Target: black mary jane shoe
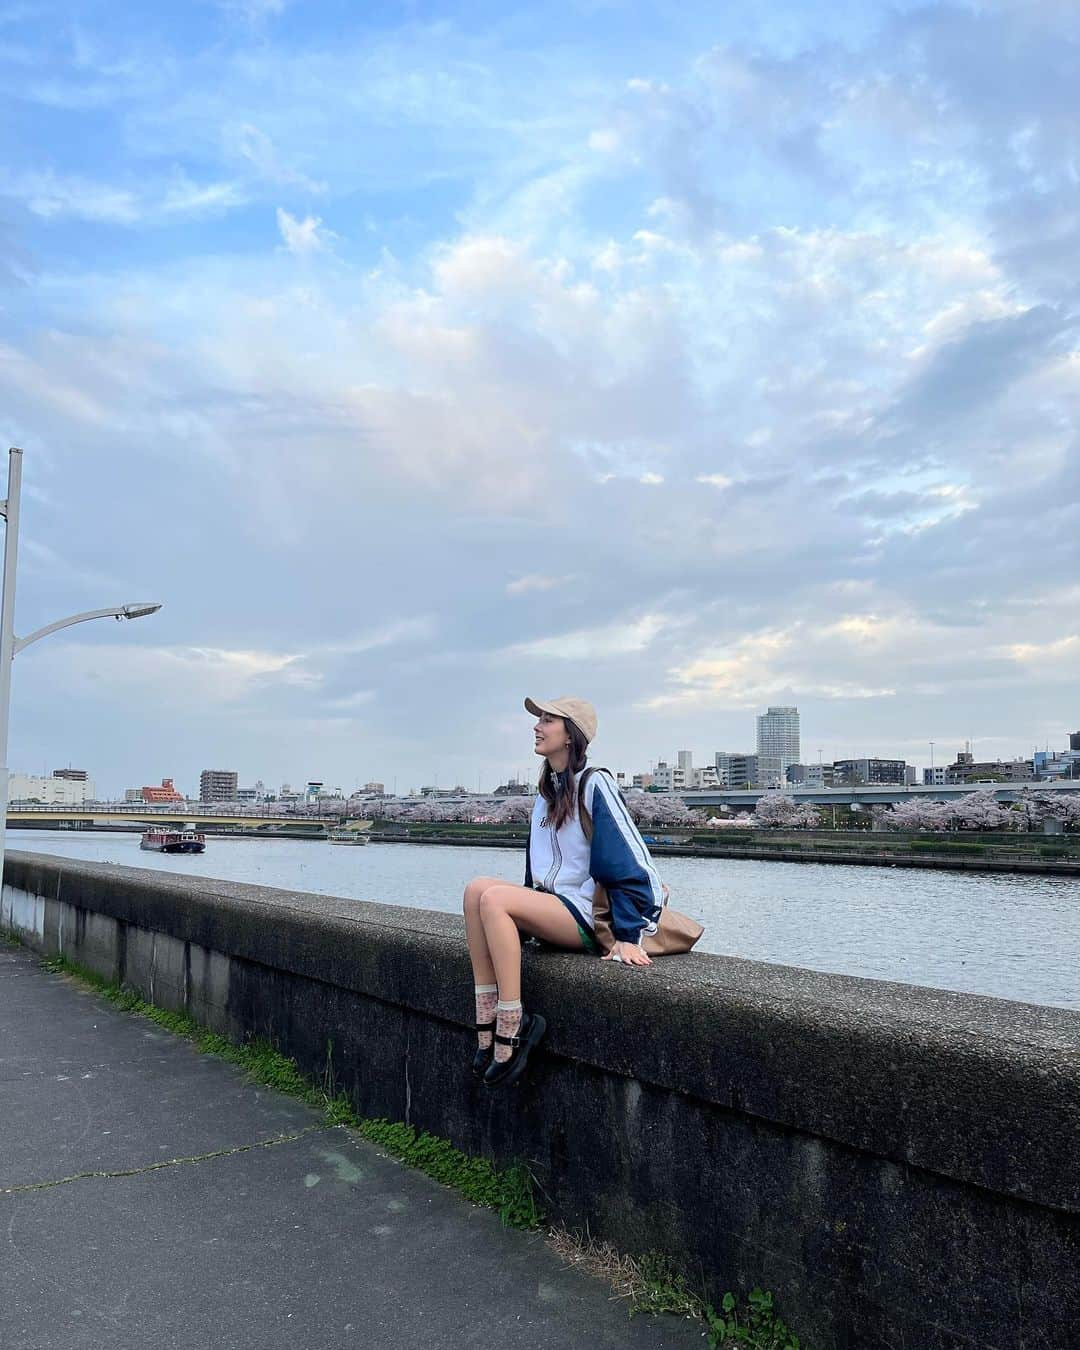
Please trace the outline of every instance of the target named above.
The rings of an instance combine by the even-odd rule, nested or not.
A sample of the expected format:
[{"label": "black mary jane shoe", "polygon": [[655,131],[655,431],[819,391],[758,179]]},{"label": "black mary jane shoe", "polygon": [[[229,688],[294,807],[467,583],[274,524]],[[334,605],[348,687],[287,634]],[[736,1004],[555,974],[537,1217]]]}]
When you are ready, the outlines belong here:
[{"label": "black mary jane shoe", "polygon": [[509,1037],[494,1035],[494,1043],[512,1046],[510,1058],[500,1063],[493,1059],[484,1076],[484,1084],[489,1087],[508,1087],[517,1082],[525,1070],[529,1054],[539,1043],[546,1031],[546,1020],[542,1015],[525,1013],[516,1036]]},{"label": "black mary jane shoe", "polygon": [[[478,1047],[471,1064],[471,1072],[477,1078],[482,1080],[491,1061],[493,1053],[493,1044],[485,1048]],[[494,1020],[486,1024],[476,1024],[474,1029],[478,1032],[490,1032],[494,1035],[497,1024]]]}]

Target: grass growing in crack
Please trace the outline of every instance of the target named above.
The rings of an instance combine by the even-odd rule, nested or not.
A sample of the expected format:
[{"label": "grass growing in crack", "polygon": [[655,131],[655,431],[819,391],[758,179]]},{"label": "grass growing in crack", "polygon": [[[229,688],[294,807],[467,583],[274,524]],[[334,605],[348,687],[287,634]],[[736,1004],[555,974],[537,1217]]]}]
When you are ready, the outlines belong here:
[{"label": "grass growing in crack", "polygon": [[506,1226],[531,1230],[539,1226],[542,1218],[535,1201],[532,1179],[527,1169],[519,1164],[500,1171],[487,1160],[466,1155],[445,1140],[401,1123],[384,1120],[362,1120],[358,1126],[359,1132],[376,1145],[446,1185],[452,1187],[477,1204],[496,1208]]},{"label": "grass growing in crack", "polygon": [[521,1229],[537,1229],[543,1217],[537,1206],[530,1172],[520,1164],[499,1170],[487,1160],[471,1157],[442,1139],[399,1122],[359,1117],[344,1093],[334,1092],[333,1047],[328,1040],[326,1065],[321,1086],[304,1076],[295,1061],[285,1056],[264,1041],[254,1040],[238,1045],[205,1028],[185,1014],[168,1011],[144,1000],[141,996],[59,955],[40,962],[44,969],[76,978],[122,1011],[146,1017],[165,1030],[192,1041],[198,1049],[240,1066],[253,1080],[320,1109],[327,1125],[351,1127],[389,1154],[455,1190],[474,1203],[496,1209],[505,1225]]},{"label": "grass growing in crack", "polygon": [[687,1281],[668,1258],[654,1252],[636,1258],[620,1252],[610,1244],[583,1240],[562,1228],[552,1232],[548,1243],[566,1263],[596,1278],[607,1280],[617,1297],[627,1299],[631,1316],[641,1313],[673,1315],[700,1320],[705,1326],[710,1346],[744,1346],[751,1350],[800,1350],[801,1341],[776,1315],[771,1294],[754,1288],[742,1303],[730,1292],[725,1294],[719,1310],[691,1289]]}]

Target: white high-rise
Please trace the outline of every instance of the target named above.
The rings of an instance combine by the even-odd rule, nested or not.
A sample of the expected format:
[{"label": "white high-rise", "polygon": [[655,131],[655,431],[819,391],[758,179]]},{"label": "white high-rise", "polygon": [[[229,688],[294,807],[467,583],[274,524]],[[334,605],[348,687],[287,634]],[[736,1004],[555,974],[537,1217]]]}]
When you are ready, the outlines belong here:
[{"label": "white high-rise", "polygon": [[761,786],[783,785],[788,765],[800,762],[800,728],[798,708],[793,706],[770,706],[765,713],[757,716],[757,749]]}]

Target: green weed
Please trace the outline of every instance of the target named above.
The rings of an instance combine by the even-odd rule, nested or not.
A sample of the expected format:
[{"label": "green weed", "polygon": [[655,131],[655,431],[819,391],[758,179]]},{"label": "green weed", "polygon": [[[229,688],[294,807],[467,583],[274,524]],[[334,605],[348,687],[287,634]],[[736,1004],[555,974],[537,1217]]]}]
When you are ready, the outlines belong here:
[{"label": "green weed", "polygon": [[772,1293],[753,1288],[741,1307],[733,1293],[724,1294],[719,1312],[709,1303],[690,1289],[684,1275],[677,1271],[669,1259],[657,1253],[649,1253],[633,1262],[631,1313],[668,1314],[701,1319],[707,1326],[710,1346],[741,1345],[753,1350],[800,1350],[801,1342],[775,1314]]},{"label": "green weed", "polygon": [[747,1298],[745,1307],[740,1311],[735,1296],[729,1292],[724,1295],[719,1313],[710,1305],[706,1305],[705,1318],[710,1330],[710,1342],[713,1346],[729,1344],[741,1344],[757,1350],[800,1350],[801,1341],[774,1312],[772,1293],[753,1288]]}]

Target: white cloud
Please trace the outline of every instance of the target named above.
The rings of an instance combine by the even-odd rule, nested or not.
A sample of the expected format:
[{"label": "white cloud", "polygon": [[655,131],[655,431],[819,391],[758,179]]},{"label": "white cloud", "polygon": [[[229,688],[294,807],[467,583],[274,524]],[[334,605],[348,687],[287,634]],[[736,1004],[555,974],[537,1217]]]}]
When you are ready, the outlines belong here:
[{"label": "white cloud", "polygon": [[162,708],[236,703],[248,697],[256,688],[276,685],[304,689],[318,687],[322,676],[306,667],[301,654],[190,646],[148,647],[127,643],[52,643],[47,650],[51,658],[62,654],[75,681],[103,680],[116,692],[136,690]]},{"label": "white cloud", "polygon": [[618,133],[612,129],[597,129],[590,133],[588,139],[588,145],[591,150],[606,154],[612,153],[618,149],[620,144]]},{"label": "white cloud", "polygon": [[323,644],[318,648],[319,652],[329,655],[355,655],[390,647],[400,643],[419,642],[431,638],[435,630],[434,620],[428,615],[393,620],[365,633]]},{"label": "white cloud", "polygon": [[619,621],[589,629],[582,629],[514,644],[498,654],[505,658],[534,660],[549,659],[564,662],[600,661],[645,651],[662,631],[670,625],[671,620],[663,616],[647,614],[636,619],[624,622]]},{"label": "white cloud", "polygon": [[[626,78],[652,47],[628,9],[626,43],[510,49],[502,30],[454,24],[348,25],[331,45],[295,6],[288,24],[202,43],[198,60],[133,27],[86,42],[57,69],[8,68],[16,98],[101,112],[111,154],[92,163],[40,122],[0,185],[14,202],[8,334],[0,374],[10,438],[45,443],[56,458],[46,530],[26,577],[47,612],[72,573],[47,561],[85,557],[89,575],[147,576],[171,585],[172,656],[134,659],[146,690],[185,699],[184,682],[235,691],[227,707],[378,698],[380,743],[390,748],[395,714],[430,746],[423,668],[451,684],[464,729],[484,724],[478,664],[516,681],[538,660],[579,668],[617,708],[650,699],[668,727],[741,720],[762,698],[806,699],[856,726],[930,716],[919,700],[1024,727],[1059,695],[1075,611],[1052,588],[1075,567],[1080,365],[1075,330],[1075,92],[1064,68],[1061,14],[973,14],[935,4],[865,18],[855,38],[822,10],[799,14],[783,51],[766,23],[723,18],[712,53],[669,33],[664,81]],[[196,536],[225,540],[221,566],[243,579],[244,605],[220,600]],[[152,247],[117,248],[110,230],[158,229]],[[253,23],[282,11],[274,0],[232,10]],[[94,507],[92,526],[62,512],[74,496]],[[266,221],[274,208],[282,247],[267,248]],[[543,608],[559,616],[539,632],[530,626]]]},{"label": "white cloud", "polygon": [[563,587],[574,580],[573,574],[558,576],[535,573],[523,575],[508,583],[505,588],[506,593],[510,595],[518,595],[537,591],[541,592]]},{"label": "white cloud", "polygon": [[297,256],[305,256],[330,250],[337,236],[331,231],[323,227],[321,218],[309,214],[301,221],[279,206],[277,210],[277,222],[282,239],[287,250]]},{"label": "white cloud", "polygon": [[176,217],[190,218],[222,214],[244,203],[247,197],[239,184],[229,181],[198,183],[183,174],[136,188],[98,181],[75,175],[59,175],[51,171],[18,174],[0,174],[0,194],[21,201],[30,212],[46,220],[74,219],[97,223],[130,227],[161,224]]}]

